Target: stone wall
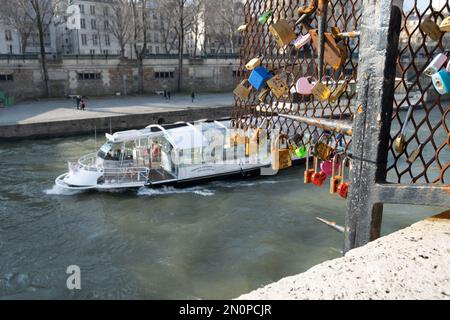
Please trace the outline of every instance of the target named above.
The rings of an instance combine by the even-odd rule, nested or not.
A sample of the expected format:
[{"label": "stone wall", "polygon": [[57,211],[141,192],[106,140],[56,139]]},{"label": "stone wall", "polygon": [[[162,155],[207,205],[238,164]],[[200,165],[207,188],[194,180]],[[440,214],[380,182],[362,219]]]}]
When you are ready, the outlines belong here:
[{"label": "stone wall", "polygon": [[[138,69],[135,61],[101,57],[93,58],[89,57],[74,57],[58,59],[48,59],[50,97],[59,97],[77,94],[88,96],[102,96],[119,94],[136,94],[138,87]],[[218,59],[210,58],[208,59],[184,60],[182,91],[211,92],[227,92],[232,91],[238,82],[237,78],[233,76],[233,71],[239,70],[239,60],[232,58],[222,58]],[[0,91],[4,91],[8,94],[16,96],[17,100],[29,99],[42,97],[44,89],[40,64],[38,59],[29,59],[14,58],[0,60],[0,74],[13,74],[13,81],[0,81]],[[173,58],[164,59],[148,59],[144,61],[144,81],[145,93],[154,93],[165,89],[174,92],[177,86],[178,69],[178,60]],[[80,73],[91,74],[100,74],[99,78],[87,80],[79,78]],[[158,74],[167,76],[158,78]]]}]

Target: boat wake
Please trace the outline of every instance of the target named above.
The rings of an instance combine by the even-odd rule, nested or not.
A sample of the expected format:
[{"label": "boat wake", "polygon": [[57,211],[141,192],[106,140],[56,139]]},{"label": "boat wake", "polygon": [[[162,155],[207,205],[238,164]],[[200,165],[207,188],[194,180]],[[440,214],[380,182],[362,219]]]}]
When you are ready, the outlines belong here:
[{"label": "boat wake", "polygon": [[76,190],[71,190],[63,188],[57,185],[55,185],[50,189],[44,190],[44,193],[47,195],[66,195],[68,196],[78,194],[84,191]]},{"label": "boat wake", "polygon": [[140,196],[156,196],[160,195],[179,194],[186,194],[191,193],[196,194],[202,196],[211,196],[215,195],[215,191],[209,189],[198,187],[186,188],[182,188],[166,187],[155,189],[143,187],[139,189],[137,194]]}]

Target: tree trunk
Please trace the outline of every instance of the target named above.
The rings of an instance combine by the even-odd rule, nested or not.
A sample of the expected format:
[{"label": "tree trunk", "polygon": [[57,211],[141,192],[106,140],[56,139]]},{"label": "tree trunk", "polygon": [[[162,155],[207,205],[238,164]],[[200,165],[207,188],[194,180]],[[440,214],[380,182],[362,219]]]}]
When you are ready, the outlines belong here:
[{"label": "tree trunk", "polygon": [[138,88],[139,94],[143,94],[144,92],[144,73],[143,60],[144,60],[142,55],[138,55],[137,59],[138,65]]},{"label": "tree trunk", "polygon": [[184,40],[184,0],[179,0],[180,10],[180,27],[179,40],[178,49],[179,53],[178,74],[178,79],[177,88],[178,92],[180,92],[182,87],[183,69],[183,62]]},{"label": "tree trunk", "polygon": [[44,38],[43,23],[39,4],[37,0],[33,3],[35,4],[35,8],[37,21],[38,32],[39,36],[40,46],[41,65],[43,74],[44,82],[44,97],[48,98],[49,96],[49,80],[46,59],[45,45]]}]

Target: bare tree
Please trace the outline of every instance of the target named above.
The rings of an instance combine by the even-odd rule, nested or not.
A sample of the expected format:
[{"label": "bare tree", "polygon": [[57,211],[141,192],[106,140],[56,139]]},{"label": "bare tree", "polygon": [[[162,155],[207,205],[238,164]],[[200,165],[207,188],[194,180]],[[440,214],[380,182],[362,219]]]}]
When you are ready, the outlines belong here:
[{"label": "bare tree", "polygon": [[206,17],[206,29],[208,33],[209,40],[212,42],[219,42],[225,49],[227,43],[230,48],[231,53],[236,53],[236,49],[239,35],[236,31],[239,25],[243,24],[243,5],[241,0],[230,0],[226,1],[218,0],[207,0]]},{"label": "bare tree", "polygon": [[161,41],[164,47],[164,52],[167,54],[171,53],[175,49],[177,42],[177,36],[175,32],[175,26],[178,22],[174,13],[176,3],[173,1],[169,2],[166,0],[154,0],[155,8],[155,13],[158,17],[158,26],[157,30],[161,36]]},{"label": "bare tree", "polygon": [[144,70],[143,63],[145,55],[147,49],[148,37],[148,23],[147,25],[148,17],[148,0],[129,0],[131,7],[133,27],[133,44],[135,53],[137,58],[138,66],[138,90],[141,95],[144,91]]},{"label": "bare tree", "polygon": [[128,0],[114,0],[108,5],[112,12],[112,17],[109,21],[107,27],[106,25],[105,31],[110,33],[117,39],[120,49],[122,59],[125,57],[125,49],[126,45],[130,42],[132,37],[133,21],[133,13],[130,7]]},{"label": "bare tree", "polygon": [[56,14],[61,0],[17,0],[28,2],[30,10],[26,11],[26,17],[34,21],[38,32],[40,48],[40,54],[41,58],[40,61],[43,74],[44,82],[44,93],[45,97],[49,97],[49,80],[46,57],[45,44],[45,36],[49,30],[50,25],[51,25]]},{"label": "bare tree", "polygon": [[21,53],[25,53],[28,46],[28,42],[31,35],[35,27],[35,23],[27,14],[30,10],[29,2],[24,0],[10,1],[12,0],[0,0],[0,16],[5,23],[7,25],[17,32],[20,38],[20,47]]},{"label": "bare tree", "polygon": [[194,49],[193,52],[193,56],[196,57],[197,55],[198,43],[201,37],[205,37],[205,19],[207,4],[208,0],[193,0],[190,5],[192,14],[191,16],[192,20],[189,31],[193,38],[193,45]]}]

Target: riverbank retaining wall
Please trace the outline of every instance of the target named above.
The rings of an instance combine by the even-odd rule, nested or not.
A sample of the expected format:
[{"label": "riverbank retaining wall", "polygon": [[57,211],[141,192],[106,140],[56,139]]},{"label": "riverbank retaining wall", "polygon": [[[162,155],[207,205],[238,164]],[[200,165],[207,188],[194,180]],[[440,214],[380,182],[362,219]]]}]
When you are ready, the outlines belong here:
[{"label": "riverbank retaining wall", "polygon": [[[49,89],[51,97],[61,97],[71,95],[100,96],[120,94],[125,95],[138,93],[138,67],[136,61],[104,56],[71,56],[48,59]],[[239,80],[239,59],[232,57],[221,57],[223,58],[184,59],[182,91],[209,92],[228,92],[233,90]],[[40,62],[37,58],[25,58],[12,56],[8,59],[4,58],[0,59],[0,90],[16,97],[16,100],[22,100],[42,97],[44,92],[44,85]],[[176,92],[179,68],[177,57],[167,57],[165,58],[152,58],[144,60],[144,93],[152,93],[165,90]]]}]

